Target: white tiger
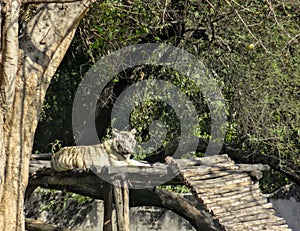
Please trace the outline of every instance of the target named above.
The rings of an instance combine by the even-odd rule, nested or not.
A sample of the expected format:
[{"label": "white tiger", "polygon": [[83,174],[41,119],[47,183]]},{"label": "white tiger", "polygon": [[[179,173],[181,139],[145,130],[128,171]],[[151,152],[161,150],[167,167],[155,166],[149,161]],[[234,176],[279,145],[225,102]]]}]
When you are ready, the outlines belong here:
[{"label": "white tiger", "polygon": [[118,131],[117,129],[113,129],[113,138],[106,141],[102,143],[97,145],[87,146],[80,146],[66,147],[62,149],[56,153],[52,155],[51,162],[51,167],[56,171],[66,171],[76,169],[88,170],[92,166],[96,167],[111,166],[124,166],[128,165],[141,166],[148,166],[148,165],[132,159],[130,159],[131,154],[135,152],[136,146],[136,142],[134,138],[134,135],[137,131],[134,129],[130,131]]}]

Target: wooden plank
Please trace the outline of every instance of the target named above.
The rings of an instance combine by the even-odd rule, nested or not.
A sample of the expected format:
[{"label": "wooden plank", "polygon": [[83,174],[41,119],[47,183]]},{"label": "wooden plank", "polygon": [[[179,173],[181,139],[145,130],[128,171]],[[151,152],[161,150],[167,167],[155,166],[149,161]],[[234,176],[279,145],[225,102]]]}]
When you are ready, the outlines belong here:
[{"label": "wooden plank", "polygon": [[[225,199],[222,201],[223,200],[218,201],[208,200],[203,200],[205,204],[209,207],[211,206],[215,206],[217,205],[223,207],[232,207],[236,205],[241,205],[245,203],[256,201],[256,200],[258,200],[250,195],[246,196],[242,197],[244,198],[237,198],[233,200],[234,199],[229,200]],[[267,201],[266,202],[267,204]]]},{"label": "wooden plank", "polygon": [[228,213],[223,213],[218,216],[217,217],[220,222],[226,222],[232,220],[237,219],[241,217],[253,215],[257,216],[259,214],[267,214],[274,215],[275,213],[275,211],[270,209],[266,209],[262,207],[252,207],[254,208],[249,208],[240,210],[238,213],[236,211],[226,212]]},{"label": "wooden plank", "polygon": [[225,225],[229,224],[240,223],[244,223],[250,226],[253,225],[260,225],[265,223],[263,222],[267,222],[269,224],[271,223],[273,216],[270,214],[262,213],[260,214],[250,214],[252,215],[238,217],[230,220],[225,221],[227,222],[223,222],[221,223]]},{"label": "wooden plank", "polygon": [[[193,176],[193,179],[191,180],[206,180],[206,179],[222,177],[227,175],[231,175],[236,173],[235,169],[234,171],[229,171],[225,170],[227,171],[218,171],[207,174],[203,175],[199,175]],[[189,176],[184,173],[183,172],[184,177],[188,179],[189,179]]]},{"label": "wooden plank", "polygon": [[209,174],[213,174],[217,172],[225,172],[227,171],[240,172],[234,165],[228,164],[229,165],[225,164],[227,165],[217,166],[210,167],[204,166],[200,166],[195,170],[191,170],[193,171],[188,170],[188,169],[180,171],[186,177],[192,176],[196,175],[196,174],[200,176],[201,175],[205,176],[205,175]]},{"label": "wooden plank", "polygon": [[236,165],[240,170],[245,172],[258,171],[269,171],[270,169],[269,165],[263,164],[236,164]]},{"label": "wooden plank", "polygon": [[209,167],[215,165],[219,165],[227,163],[235,163],[229,159],[227,155],[221,155],[219,156],[215,155],[217,156],[211,156],[198,158],[186,159],[174,159],[174,162],[179,165],[178,166],[180,169],[185,168],[187,168],[195,166],[204,166]]},{"label": "wooden plank", "polygon": [[233,226],[228,226],[228,229],[225,230],[232,231],[242,231],[246,230],[249,231],[263,231],[261,230],[268,231],[292,231],[291,229],[287,228],[281,228],[276,226],[274,227],[259,226],[255,226],[239,225],[231,225]]},{"label": "wooden plank", "polygon": [[254,199],[261,196],[260,195],[259,192],[254,192],[256,193],[250,192],[245,192],[243,193],[237,194],[222,198],[216,198],[210,199],[212,198],[206,198],[208,199],[203,198],[204,201],[209,204],[209,202],[212,202],[216,204],[223,204],[230,203],[232,201],[241,201],[245,200],[245,201],[249,198],[255,198],[252,200],[256,200]]},{"label": "wooden plank", "polygon": [[202,182],[202,184],[204,187],[208,187],[212,186],[216,187],[219,185],[223,185],[221,184],[231,182],[238,179],[246,179],[250,181],[250,178],[245,174],[230,174],[221,177],[215,178],[215,177],[204,179],[206,180],[197,180],[197,178],[193,176],[188,177],[188,180],[190,180],[194,182]]},{"label": "wooden plank", "polygon": [[213,213],[219,214],[224,212],[228,212],[232,211],[239,212],[239,210],[241,210],[245,208],[251,208],[255,206],[259,206],[259,205],[263,206],[267,208],[268,207],[272,208],[272,205],[268,203],[266,203],[266,199],[262,199],[258,198],[260,199],[256,199],[256,201],[251,201],[245,202],[242,204],[238,204],[225,207],[219,206],[221,205],[210,206],[210,210],[211,209],[215,212]]},{"label": "wooden plank", "polygon": [[192,159],[174,159],[174,162],[179,165],[180,168],[191,168],[200,166],[202,162],[200,158],[194,158]]},{"label": "wooden plank", "polygon": [[203,199],[209,198],[212,199],[217,198],[221,198],[233,195],[235,195],[246,192],[251,192],[259,189],[259,185],[258,184],[254,184],[252,185],[246,186],[239,189],[241,190],[237,191],[233,191],[220,193],[219,194],[213,193],[207,193],[209,192],[203,193],[199,193]]},{"label": "wooden plank", "polygon": [[[202,196],[204,194],[209,195],[207,196],[214,194],[218,194],[218,193],[222,196],[224,194],[228,194],[236,192],[235,190],[232,190],[232,188],[225,188],[223,189],[217,188],[215,189],[210,191],[206,190],[198,191],[199,196]],[[241,189],[250,187],[256,185],[251,182],[247,182],[243,184],[244,185],[239,184]]]},{"label": "wooden plank", "polygon": [[216,184],[214,188],[213,185],[209,184],[206,186],[204,182],[198,181],[193,182],[195,181],[190,182],[190,184],[195,190],[195,191],[204,193],[205,192],[229,192],[237,189],[242,186],[253,185],[252,181],[250,179],[244,177],[236,179],[235,179],[229,182],[223,182],[222,184],[218,185]]},{"label": "wooden plank", "polygon": [[268,204],[260,204],[262,205],[257,205],[249,207],[243,208],[236,210],[232,210],[224,211],[220,213],[215,213],[216,217],[221,217],[225,219],[225,218],[233,215],[237,215],[245,213],[249,213],[249,214],[253,213],[257,213],[257,211],[260,211],[269,212],[269,213],[274,215],[275,214],[275,210]]},{"label": "wooden plank", "polygon": [[[243,217],[243,220],[241,219],[234,220],[226,222],[223,222],[224,225],[228,226],[228,227],[232,225],[234,226],[240,224],[243,226],[248,227],[256,226],[261,227],[268,228],[281,226],[286,224],[285,220],[282,218],[277,218],[279,217],[274,218],[274,216],[270,216],[267,214],[259,214],[259,216],[253,216]],[[276,230],[278,229],[273,229]]]},{"label": "wooden plank", "polygon": [[197,158],[189,159],[174,159],[174,162],[180,165],[178,166],[181,167],[181,165],[187,166],[185,165],[194,165],[194,163],[199,163],[200,161],[200,165],[212,166],[213,165],[220,164],[218,163],[230,162],[234,163],[228,156],[227,154],[222,154],[224,155],[218,155],[201,157]]}]

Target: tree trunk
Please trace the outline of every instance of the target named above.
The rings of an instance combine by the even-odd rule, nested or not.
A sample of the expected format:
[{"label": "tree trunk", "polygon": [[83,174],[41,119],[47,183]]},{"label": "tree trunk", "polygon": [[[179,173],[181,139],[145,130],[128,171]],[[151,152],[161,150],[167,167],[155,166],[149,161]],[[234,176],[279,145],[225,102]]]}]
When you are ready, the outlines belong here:
[{"label": "tree trunk", "polygon": [[[22,186],[20,178],[21,178],[17,171],[19,170],[18,161],[18,156],[16,155],[17,159],[15,159],[15,153],[12,155],[8,155],[10,138],[8,132],[10,128],[8,126],[7,119],[11,113],[11,109],[14,103],[14,99],[16,78],[18,59],[18,49],[19,45],[18,40],[18,21],[20,6],[20,2],[17,0],[6,0],[1,3],[1,23],[0,27],[2,28],[1,35],[1,58],[0,81],[0,93],[1,95],[0,100],[1,105],[0,120],[0,224],[1,230],[7,230],[6,227],[9,227],[10,230],[17,230],[16,227],[21,227],[22,223],[24,223],[24,219],[19,208],[21,203],[18,197],[19,191]],[[15,147],[17,149],[19,145],[17,143]]]},{"label": "tree trunk", "polygon": [[53,3],[44,5],[38,9],[36,14],[26,26],[18,44],[18,22],[20,3],[18,0],[5,1],[2,5],[2,16],[1,27],[4,28],[1,32],[1,44],[5,44],[1,49],[1,73],[0,86],[1,100],[0,127],[0,224],[0,230],[6,231],[25,230],[23,206],[24,195],[28,180],[30,154],[32,149],[34,135],[45,94],[52,77],[55,72],[71,42],[74,34],[74,30],[87,11],[87,7],[90,2],[77,2],[65,4],[59,4]]}]

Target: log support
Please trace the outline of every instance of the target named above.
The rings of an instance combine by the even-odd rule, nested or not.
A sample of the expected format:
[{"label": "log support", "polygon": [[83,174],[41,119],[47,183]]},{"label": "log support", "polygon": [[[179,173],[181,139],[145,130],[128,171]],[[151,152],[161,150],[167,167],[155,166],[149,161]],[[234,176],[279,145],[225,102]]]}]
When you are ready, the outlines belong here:
[{"label": "log support", "polygon": [[113,187],[115,203],[117,219],[117,223],[118,231],[130,231],[130,227],[129,206],[129,191],[127,177],[123,174],[121,175],[116,175],[114,178]]},{"label": "log support", "polygon": [[103,227],[103,231],[112,231],[113,211],[113,201],[112,190],[112,186],[110,183],[104,182],[103,186],[104,198],[103,197],[104,205],[104,216]]}]

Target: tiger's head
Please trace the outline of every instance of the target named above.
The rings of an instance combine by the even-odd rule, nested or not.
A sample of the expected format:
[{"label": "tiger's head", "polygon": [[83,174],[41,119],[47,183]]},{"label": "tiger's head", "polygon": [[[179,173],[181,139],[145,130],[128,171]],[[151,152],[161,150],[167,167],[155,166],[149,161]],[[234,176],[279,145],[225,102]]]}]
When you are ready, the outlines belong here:
[{"label": "tiger's head", "polygon": [[130,131],[120,131],[114,128],[113,127],[112,133],[113,131],[113,138],[115,149],[116,149],[118,153],[126,155],[134,153],[136,148],[136,141],[134,137],[136,131],[137,130],[133,129]]}]

